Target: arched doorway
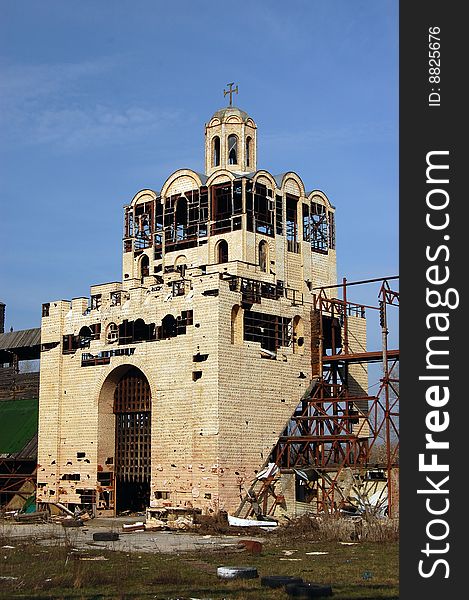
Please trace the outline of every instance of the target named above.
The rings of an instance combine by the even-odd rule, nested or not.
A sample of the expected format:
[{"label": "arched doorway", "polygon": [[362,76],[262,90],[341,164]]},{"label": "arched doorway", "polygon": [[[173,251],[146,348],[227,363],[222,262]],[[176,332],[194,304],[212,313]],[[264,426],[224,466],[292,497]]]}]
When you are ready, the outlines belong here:
[{"label": "arched doorway", "polygon": [[150,495],[151,460],[151,392],[149,383],[142,371],[135,367],[130,367],[119,380],[114,393],[114,400],[113,411],[115,415],[115,472],[116,494],[116,509],[118,513],[126,510],[135,511],[141,511],[149,505]]}]

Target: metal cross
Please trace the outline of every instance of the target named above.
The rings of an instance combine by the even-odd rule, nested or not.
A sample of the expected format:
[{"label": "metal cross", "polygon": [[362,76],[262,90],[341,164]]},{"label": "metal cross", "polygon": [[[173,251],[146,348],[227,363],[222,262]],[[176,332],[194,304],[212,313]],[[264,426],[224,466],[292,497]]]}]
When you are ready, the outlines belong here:
[{"label": "metal cross", "polygon": [[229,94],[230,96],[229,105],[231,108],[232,104],[232,96],[234,93],[238,94],[238,84],[233,90],[232,86],[234,85],[234,82],[230,82],[232,83],[227,83],[228,87],[229,85],[229,90],[224,90],[224,97]]}]

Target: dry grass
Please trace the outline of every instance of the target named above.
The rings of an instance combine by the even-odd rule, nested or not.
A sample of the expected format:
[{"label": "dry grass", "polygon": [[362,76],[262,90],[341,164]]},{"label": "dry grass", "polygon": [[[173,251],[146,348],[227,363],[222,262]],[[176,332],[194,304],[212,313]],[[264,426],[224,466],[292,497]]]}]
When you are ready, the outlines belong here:
[{"label": "dry grass", "polygon": [[52,546],[43,546],[32,540],[25,541],[0,539],[0,547],[10,545],[15,548],[2,548],[0,555],[0,598],[4,600],[62,600],[117,600],[144,599],[165,600],[189,597],[234,600],[286,600],[285,592],[261,587],[260,580],[219,580],[216,575],[217,566],[225,565],[256,566],[260,575],[296,575],[306,580],[332,585],[335,599],[371,598],[392,600],[398,598],[398,543],[387,540],[393,528],[380,523],[367,525],[366,534],[369,540],[373,535],[380,543],[367,541],[341,543],[341,539],[329,540],[350,536],[350,520],[343,522],[333,517],[318,521],[304,516],[277,532],[262,532],[265,539],[262,555],[254,555],[232,548],[215,551],[206,547],[203,551],[174,554],[150,553],[128,553],[102,549],[76,552],[65,535]]},{"label": "dry grass", "polygon": [[277,530],[274,534],[280,539],[286,539],[297,538],[302,540],[350,542],[355,541],[386,542],[397,542],[399,538],[399,523],[397,519],[383,519],[370,516],[366,517],[345,517],[337,515],[312,516],[306,514],[291,520]]}]

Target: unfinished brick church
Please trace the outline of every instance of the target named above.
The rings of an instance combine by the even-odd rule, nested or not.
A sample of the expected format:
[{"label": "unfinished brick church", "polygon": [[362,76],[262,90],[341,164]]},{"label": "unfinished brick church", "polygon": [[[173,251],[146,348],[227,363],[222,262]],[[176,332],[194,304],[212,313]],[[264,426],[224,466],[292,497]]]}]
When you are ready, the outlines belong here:
[{"label": "unfinished brick church", "polygon": [[[167,505],[234,512],[258,472],[268,463],[272,451],[313,380],[320,331],[312,302],[319,287],[336,285],[335,209],[323,191],[307,191],[300,176],[292,170],[277,175],[258,168],[257,125],[251,116],[231,104],[215,112],[205,125],[205,173],[183,168],[170,174],[159,190],[141,189],[124,208],[122,280],[91,286],[90,296],[47,302],[42,308],[37,502],[92,507],[96,514],[112,516],[118,512]],[[358,316],[349,318],[349,342],[357,352],[365,350],[365,321]],[[353,364],[355,384],[366,387],[366,368]],[[334,337],[334,319],[328,332],[321,330],[322,340]],[[287,486],[283,492],[287,502],[295,503],[295,488],[288,497]]]}]

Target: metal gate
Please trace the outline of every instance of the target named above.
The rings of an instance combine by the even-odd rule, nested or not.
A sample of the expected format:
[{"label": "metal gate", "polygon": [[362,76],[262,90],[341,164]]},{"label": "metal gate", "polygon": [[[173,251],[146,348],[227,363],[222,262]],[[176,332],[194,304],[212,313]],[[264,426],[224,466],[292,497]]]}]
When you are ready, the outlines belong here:
[{"label": "metal gate", "polygon": [[151,393],[149,384],[145,376],[138,368],[132,367],[120,380],[115,391],[114,400],[114,412],[116,416],[116,442],[115,469],[116,479],[122,483],[141,483],[149,485],[150,477],[151,453]]}]

